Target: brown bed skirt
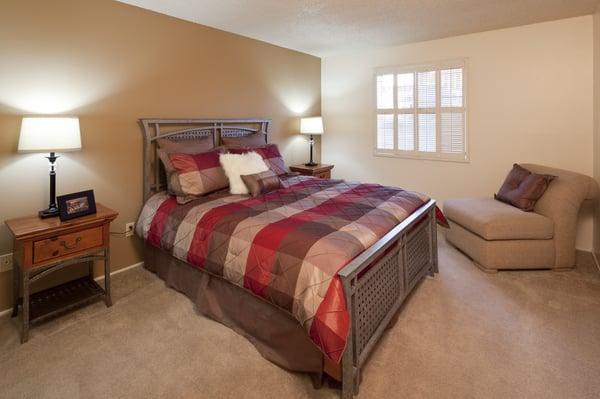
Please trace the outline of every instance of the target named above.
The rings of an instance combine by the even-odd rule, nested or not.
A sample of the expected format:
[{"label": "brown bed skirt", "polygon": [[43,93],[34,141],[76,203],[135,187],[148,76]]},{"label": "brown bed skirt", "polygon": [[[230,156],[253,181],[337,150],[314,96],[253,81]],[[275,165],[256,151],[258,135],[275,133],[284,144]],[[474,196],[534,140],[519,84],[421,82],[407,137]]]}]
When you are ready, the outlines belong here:
[{"label": "brown bed skirt", "polygon": [[255,296],[241,288],[222,279],[199,270],[163,251],[150,245],[145,245],[144,267],[158,275],[170,287],[186,295],[194,303],[201,314],[227,326],[248,339],[263,357],[287,370],[321,375],[324,367],[324,356],[312,342],[304,329],[290,314]]}]

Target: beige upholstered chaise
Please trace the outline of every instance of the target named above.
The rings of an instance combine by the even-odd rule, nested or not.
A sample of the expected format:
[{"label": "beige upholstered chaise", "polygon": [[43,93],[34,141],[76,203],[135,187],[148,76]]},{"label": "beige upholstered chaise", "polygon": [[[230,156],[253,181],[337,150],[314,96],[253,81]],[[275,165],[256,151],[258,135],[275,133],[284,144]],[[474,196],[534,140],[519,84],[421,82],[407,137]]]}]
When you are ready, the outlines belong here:
[{"label": "beige upholstered chaise", "polygon": [[597,183],[592,178],[578,173],[532,164],[521,164],[531,172],[558,176],[550,184],[547,190],[536,204],[533,212],[526,212],[492,198],[468,198],[447,200],[443,207],[451,227],[447,233],[447,240],[469,256],[485,271],[494,272],[500,269],[569,269],[575,267],[575,243],[578,211],[583,201],[596,199],[599,191]]}]

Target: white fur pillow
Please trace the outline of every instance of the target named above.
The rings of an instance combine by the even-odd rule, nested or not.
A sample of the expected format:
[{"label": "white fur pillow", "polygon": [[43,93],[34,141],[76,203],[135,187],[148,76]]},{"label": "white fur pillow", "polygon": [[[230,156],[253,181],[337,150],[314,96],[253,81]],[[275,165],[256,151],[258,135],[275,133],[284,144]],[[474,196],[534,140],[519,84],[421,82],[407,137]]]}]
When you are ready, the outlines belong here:
[{"label": "white fur pillow", "polygon": [[219,160],[229,180],[230,192],[232,194],[248,194],[249,192],[240,175],[249,175],[267,171],[269,168],[258,153],[254,152],[249,152],[242,154],[230,154],[232,153],[221,154]]}]

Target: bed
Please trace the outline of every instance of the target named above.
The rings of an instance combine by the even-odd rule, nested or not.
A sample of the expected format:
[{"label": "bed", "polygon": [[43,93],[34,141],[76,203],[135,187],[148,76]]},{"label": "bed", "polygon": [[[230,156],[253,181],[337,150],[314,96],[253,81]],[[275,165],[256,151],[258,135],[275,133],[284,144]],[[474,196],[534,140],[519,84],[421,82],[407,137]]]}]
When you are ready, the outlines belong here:
[{"label": "bed", "polygon": [[309,373],[315,386],[320,386],[324,373],[341,382],[343,398],[350,398],[359,391],[361,370],[378,341],[404,301],[425,276],[437,274],[436,208],[435,201],[422,194],[385,186],[293,175],[282,176],[283,188],[255,198],[219,191],[180,206],[166,191],[166,179],[157,152],[157,139],[162,138],[178,141],[209,136],[217,147],[223,138],[263,134],[267,144],[270,119],[140,119],[144,136],[144,205],[137,224],[137,232],[145,241],[145,267],[156,273],[171,287],[187,295],[196,305],[199,312],[228,326],[249,339],[264,357],[288,370]]}]

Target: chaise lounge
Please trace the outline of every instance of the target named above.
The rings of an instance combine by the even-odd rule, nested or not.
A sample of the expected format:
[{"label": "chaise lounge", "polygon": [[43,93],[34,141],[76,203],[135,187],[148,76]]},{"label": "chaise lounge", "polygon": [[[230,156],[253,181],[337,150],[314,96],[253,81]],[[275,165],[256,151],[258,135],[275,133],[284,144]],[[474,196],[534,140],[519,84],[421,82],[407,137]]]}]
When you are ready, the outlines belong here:
[{"label": "chaise lounge", "polygon": [[464,198],[447,200],[444,205],[444,211],[451,227],[447,233],[447,240],[470,257],[483,271],[494,272],[504,269],[570,269],[575,267],[575,246],[577,218],[580,207],[585,200],[596,200],[599,190],[596,181],[590,177],[574,172],[532,164],[521,165],[533,173],[556,176],[543,195],[537,202],[532,212],[527,212],[493,198]]}]

